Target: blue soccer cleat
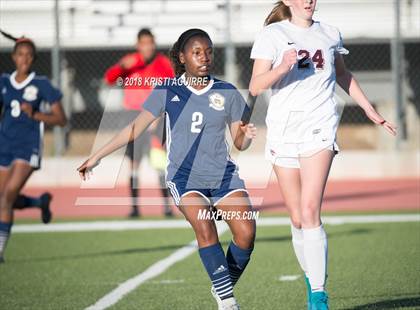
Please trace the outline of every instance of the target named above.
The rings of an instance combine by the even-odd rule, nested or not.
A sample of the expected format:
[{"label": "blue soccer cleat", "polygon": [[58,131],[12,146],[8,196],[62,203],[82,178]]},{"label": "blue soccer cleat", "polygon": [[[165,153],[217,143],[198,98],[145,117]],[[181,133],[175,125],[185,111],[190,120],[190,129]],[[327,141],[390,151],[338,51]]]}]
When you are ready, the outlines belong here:
[{"label": "blue soccer cleat", "polygon": [[310,284],[309,279],[306,275],[305,273],[304,278],[307,289],[307,309],[309,310],[313,309],[311,307],[311,288]]},{"label": "blue soccer cleat", "polygon": [[328,296],[326,292],[322,291],[320,292],[313,292],[311,295],[311,310],[327,310],[329,309],[328,302]]}]

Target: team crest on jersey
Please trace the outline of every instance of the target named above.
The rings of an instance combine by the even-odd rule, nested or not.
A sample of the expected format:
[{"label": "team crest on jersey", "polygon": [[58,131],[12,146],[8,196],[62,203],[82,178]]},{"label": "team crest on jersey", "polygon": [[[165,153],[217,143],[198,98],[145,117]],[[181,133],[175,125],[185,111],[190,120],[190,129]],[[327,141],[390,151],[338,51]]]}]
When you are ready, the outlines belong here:
[{"label": "team crest on jersey", "polygon": [[28,101],[32,101],[37,99],[38,89],[38,88],[32,85],[30,85],[24,89],[23,99]]},{"label": "team crest on jersey", "polygon": [[4,96],[7,92],[6,86],[5,88],[4,86],[1,92]]},{"label": "team crest on jersey", "polygon": [[209,95],[209,98],[210,102],[209,106],[216,110],[220,111],[224,110],[225,101],[225,97],[218,93],[213,93]]}]

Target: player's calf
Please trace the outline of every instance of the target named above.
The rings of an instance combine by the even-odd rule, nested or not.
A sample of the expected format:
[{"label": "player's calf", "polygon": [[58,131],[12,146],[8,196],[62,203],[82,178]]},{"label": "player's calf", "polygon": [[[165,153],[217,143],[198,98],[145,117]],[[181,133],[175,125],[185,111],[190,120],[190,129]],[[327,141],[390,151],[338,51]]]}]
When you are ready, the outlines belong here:
[{"label": "player's calf", "polygon": [[13,209],[23,210],[29,208],[39,208],[41,211],[41,219],[44,224],[46,224],[50,222],[52,218],[52,213],[50,209],[50,203],[52,199],[52,195],[48,192],[44,192],[41,196],[37,197],[33,197],[25,195],[19,194],[15,201],[14,200]]}]

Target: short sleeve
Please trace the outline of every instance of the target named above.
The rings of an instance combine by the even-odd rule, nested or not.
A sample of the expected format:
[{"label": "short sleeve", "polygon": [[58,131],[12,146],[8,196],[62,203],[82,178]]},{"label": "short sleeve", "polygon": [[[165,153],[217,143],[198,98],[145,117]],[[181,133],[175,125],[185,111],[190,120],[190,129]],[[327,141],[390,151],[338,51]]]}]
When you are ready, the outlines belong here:
[{"label": "short sleeve", "polygon": [[151,93],[146,100],[143,105],[143,108],[151,113],[156,117],[158,117],[165,112],[166,105],[167,89],[159,87],[156,87]]},{"label": "short sleeve", "polygon": [[345,47],[344,49],[342,36],[340,32],[338,32],[339,40],[338,38],[338,43],[336,47],[336,52],[338,52],[340,54],[344,55],[348,55],[349,53],[349,52]]},{"label": "short sleeve", "polygon": [[62,94],[60,90],[54,87],[48,79],[46,79],[42,81],[41,91],[42,99],[51,104],[55,103],[61,100],[62,96]]},{"label": "short sleeve", "polygon": [[273,63],[276,58],[278,53],[277,48],[275,44],[276,41],[272,38],[271,28],[265,27],[257,36],[254,42],[251,52],[250,59],[265,59],[273,61]]},{"label": "short sleeve", "polygon": [[246,102],[240,92],[236,89],[231,89],[233,90],[228,90],[232,92],[231,96],[232,96],[230,107],[229,119],[229,123],[240,121],[244,116],[249,114],[249,108]]}]

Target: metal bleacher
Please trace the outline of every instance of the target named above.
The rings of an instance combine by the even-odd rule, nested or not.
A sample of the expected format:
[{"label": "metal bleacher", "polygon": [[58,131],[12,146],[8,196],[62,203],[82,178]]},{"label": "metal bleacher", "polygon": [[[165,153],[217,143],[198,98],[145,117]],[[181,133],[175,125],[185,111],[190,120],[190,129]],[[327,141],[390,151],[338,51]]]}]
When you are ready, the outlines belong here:
[{"label": "metal bleacher", "polygon": [[[75,0],[60,0],[61,42],[64,47],[87,47],[132,46],[133,37],[140,27],[147,26],[154,29],[160,44],[169,45],[185,29],[191,27],[202,27],[214,37],[215,44],[223,44],[225,40],[226,21],[225,16],[225,0]],[[339,27],[346,39],[374,38],[379,39],[389,39],[393,34],[393,0],[324,0],[319,2],[316,17],[325,22]],[[0,26],[13,33],[22,34],[32,37],[37,41],[39,46],[50,47],[53,43],[54,0],[35,1],[31,0],[0,0]],[[248,44],[252,42],[265,17],[273,6],[273,0],[231,0],[233,10],[231,24],[233,41],[238,44]],[[405,37],[420,37],[420,0],[402,1],[402,30]],[[0,46],[11,45],[7,40],[0,38]]]}]

